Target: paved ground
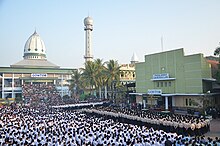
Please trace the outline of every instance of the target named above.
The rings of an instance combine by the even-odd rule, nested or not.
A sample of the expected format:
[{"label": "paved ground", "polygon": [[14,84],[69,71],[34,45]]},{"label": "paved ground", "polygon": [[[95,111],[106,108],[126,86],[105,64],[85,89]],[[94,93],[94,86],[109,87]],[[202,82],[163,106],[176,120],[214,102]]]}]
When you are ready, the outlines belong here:
[{"label": "paved ground", "polygon": [[214,119],[211,121],[210,128],[210,132],[206,133],[205,136],[208,137],[213,137],[211,138],[219,137],[220,139],[220,118],[216,119]]}]

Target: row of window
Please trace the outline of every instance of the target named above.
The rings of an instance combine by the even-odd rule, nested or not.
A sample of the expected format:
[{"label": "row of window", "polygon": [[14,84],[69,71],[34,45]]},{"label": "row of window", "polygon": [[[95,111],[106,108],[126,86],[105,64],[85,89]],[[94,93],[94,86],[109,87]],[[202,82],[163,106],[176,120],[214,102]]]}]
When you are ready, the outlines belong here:
[{"label": "row of window", "polygon": [[131,77],[132,74],[132,77],[135,77],[135,73],[132,73],[126,74],[122,72],[120,76],[123,78],[124,77]]},{"label": "row of window", "polygon": [[186,97],[185,102],[186,100],[186,106],[192,106],[192,99],[191,98],[187,99]]},{"label": "row of window", "polygon": [[36,58],[40,58],[37,56],[27,56],[29,57],[25,57],[31,59]]},{"label": "row of window", "polygon": [[[29,51],[31,51],[30,47],[28,50]],[[35,50],[36,51],[38,51],[37,47]],[[43,48],[41,51],[44,52]],[[24,51],[25,51],[25,50],[24,49]]]},{"label": "row of window", "polygon": [[159,82],[155,83],[157,84],[157,87],[171,87],[171,83],[172,85],[171,81],[162,81],[164,82]]}]

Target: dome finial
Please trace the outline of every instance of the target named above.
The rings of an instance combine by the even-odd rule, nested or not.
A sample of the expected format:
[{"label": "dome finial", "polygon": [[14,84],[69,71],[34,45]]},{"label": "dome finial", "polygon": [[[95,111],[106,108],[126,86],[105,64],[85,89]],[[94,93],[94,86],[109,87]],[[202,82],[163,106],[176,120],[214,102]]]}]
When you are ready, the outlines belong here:
[{"label": "dome finial", "polygon": [[35,28],[34,34],[37,34],[36,25]]}]

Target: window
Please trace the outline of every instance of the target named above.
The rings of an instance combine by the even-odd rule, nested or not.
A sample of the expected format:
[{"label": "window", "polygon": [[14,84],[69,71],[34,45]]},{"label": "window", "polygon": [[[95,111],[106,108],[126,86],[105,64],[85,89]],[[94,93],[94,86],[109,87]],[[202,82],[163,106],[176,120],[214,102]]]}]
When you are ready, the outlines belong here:
[{"label": "window", "polygon": [[157,82],[157,87],[159,87],[159,82]]},{"label": "window", "polygon": [[124,77],[124,73],[122,71],[121,76],[122,77]]},{"label": "window", "polygon": [[190,98],[189,100],[189,106],[193,105],[192,104],[192,100]]},{"label": "window", "polygon": [[169,86],[171,86],[171,82],[169,82]]},{"label": "window", "polygon": [[163,82],[159,83],[161,84],[161,87],[163,87]]},{"label": "window", "polygon": [[165,87],[167,87],[167,82],[165,82]]},{"label": "window", "polygon": [[135,73],[133,73],[133,77],[135,77]]},{"label": "window", "polygon": [[188,99],[186,97],[186,106],[188,106]]}]

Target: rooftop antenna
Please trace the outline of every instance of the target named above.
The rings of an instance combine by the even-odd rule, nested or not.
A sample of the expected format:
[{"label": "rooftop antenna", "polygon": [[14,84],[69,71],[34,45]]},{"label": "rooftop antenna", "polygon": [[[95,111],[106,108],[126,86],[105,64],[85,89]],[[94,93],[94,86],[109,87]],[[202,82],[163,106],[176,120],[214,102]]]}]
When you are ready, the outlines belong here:
[{"label": "rooftop antenna", "polygon": [[163,36],[161,36],[161,47],[163,53]]}]

